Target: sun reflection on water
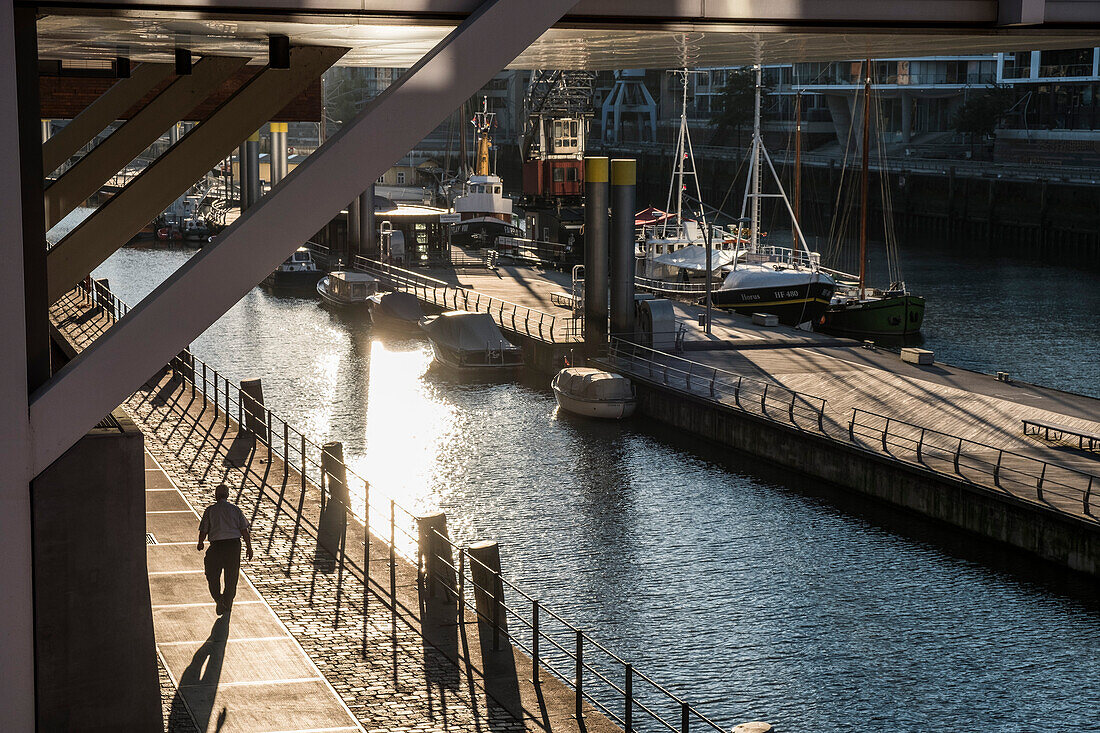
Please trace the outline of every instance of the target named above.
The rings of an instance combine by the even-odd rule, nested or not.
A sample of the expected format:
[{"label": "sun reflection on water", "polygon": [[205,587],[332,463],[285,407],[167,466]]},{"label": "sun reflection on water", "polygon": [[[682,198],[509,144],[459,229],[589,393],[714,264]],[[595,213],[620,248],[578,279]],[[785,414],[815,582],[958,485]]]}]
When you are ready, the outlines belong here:
[{"label": "sun reflection on water", "polygon": [[[449,446],[454,444],[458,429],[455,407],[442,399],[424,376],[431,362],[431,353],[422,342],[404,341],[387,342],[376,340],[371,343],[365,435],[366,454],[348,458],[353,471],[370,482],[371,490],[371,523],[377,535],[388,531],[390,498],[414,515],[438,509],[443,496],[439,474]],[[397,540],[403,552],[413,553],[413,543],[407,535],[403,543],[399,527]],[[412,522],[398,508],[396,521],[408,528]]]}]

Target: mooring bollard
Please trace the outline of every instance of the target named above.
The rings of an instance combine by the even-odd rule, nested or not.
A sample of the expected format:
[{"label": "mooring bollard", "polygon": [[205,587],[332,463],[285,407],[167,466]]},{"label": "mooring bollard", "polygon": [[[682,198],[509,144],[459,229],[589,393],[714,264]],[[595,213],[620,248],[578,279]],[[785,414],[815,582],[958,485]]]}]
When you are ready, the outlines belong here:
[{"label": "mooring bollard", "polygon": [[243,427],[245,431],[267,445],[269,440],[261,379],[242,379],[239,390],[239,401],[243,414]]},{"label": "mooring bollard", "polygon": [[507,635],[507,621],[503,598],[503,582],[500,576],[500,559],[498,543],[491,541],[480,541],[468,546],[467,553],[470,559],[470,571],[473,584],[481,648],[497,650],[501,649],[501,637]]},{"label": "mooring bollard", "polygon": [[437,604],[453,602],[457,593],[453,554],[447,530],[446,516],[444,512],[437,512],[417,517],[419,566],[421,581],[421,591],[424,595],[423,600]]},{"label": "mooring bollard", "polygon": [[329,442],[322,447],[321,460],[321,470],[325,477],[329,494],[321,512],[318,530],[318,544],[335,557],[338,556],[342,539],[346,531],[348,498],[346,467],[343,461],[342,442]]}]

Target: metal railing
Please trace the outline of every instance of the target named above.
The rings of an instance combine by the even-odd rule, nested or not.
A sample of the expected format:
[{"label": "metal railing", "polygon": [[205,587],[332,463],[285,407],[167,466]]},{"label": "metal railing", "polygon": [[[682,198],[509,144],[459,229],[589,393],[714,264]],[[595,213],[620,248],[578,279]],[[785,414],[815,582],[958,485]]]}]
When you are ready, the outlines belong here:
[{"label": "metal railing", "polygon": [[358,255],[354,263],[355,269],[376,276],[395,289],[410,293],[423,301],[442,308],[487,313],[504,329],[549,343],[575,343],[583,339],[582,328],[578,319],[561,317],[494,297],[409,270]]},{"label": "metal railing", "polygon": [[558,267],[580,263],[580,250],[578,246],[554,242],[507,236],[498,236],[495,241],[494,247],[500,255],[518,261],[541,265],[548,265]]},{"label": "metal railing", "polygon": [[718,401],[733,400],[733,407],[776,421],[782,416],[785,422],[802,429],[810,428],[823,433],[827,400],[823,398],[789,389],[776,383],[760,380],[702,364],[617,337],[612,337],[607,358],[611,365],[631,375],[645,377],[682,392],[712,398]]},{"label": "metal railing", "polygon": [[[1100,491],[1100,476],[1034,457],[855,407],[849,415],[828,412],[826,399],[790,390],[785,387],[708,366],[613,336],[607,359],[610,366],[632,377],[646,379],[689,394],[728,404],[731,397],[734,407],[775,422],[812,429],[826,437],[841,441],[846,437],[853,446],[898,460],[914,463],[942,475],[955,477],[977,484],[987,481],[995,488],[1007,491],[1014,488],[1022,497],[1033,491],[1035,498],[1055,510],[1069,512],[1065,506],[1050,502],[1051,498],[1064,500],[1071,506],[1080,505],[1085,515],[1092,516],[1093,491]],[[829,429],[830,418],[834,425],[846,426],[846,436],[840,428]],[[909,452],[913,459],[908,461],[901,451]]]},{"label": "metal railing", "polygon": [[[1075,504],[1080,503],[1085,514],[1091,516],[1091,501],[1093,488],[1100,489],[1100,477],[1037,458],[911,423],[859,408],[853,408],[848,424],[848,433],[851,440],[868,439],[884,453],[892,454],[899,449],[912,453],[916,462],[942,473],[951,473],[965,479],[967,469],[989,479],[996,488],[1007,488],[1007,484],[1029,491],[1033,490],[1038,501],[1049,501],[1049,497],[1059,498]],[[950,472],[935,466],[949,463]]]},{"label": "metal railing", "polygon": [[[574,692],[575,717],[581,721],[586,701],[627,731],[646,729],[687,733],[699,722],[706,730],[721,731],[726,730],[676,694],[639,670],[578,627],[505,578],[500,571],[486,564],[445,535],[433,530],[435,540],[449,551],[445,554],[436,553],[432,559],[451,577],[438,584],[456,603],[458,623],[462,623],[466,610],[472,611],[491,633],[492,649],[499,649],[504,642],[512,644],[532,658],[532,680],[538,685],[545,669]],[[519,596],[521,606],[505,602],[506,591]],[[480,593],[488,600],[488,608],[479,609],[475,596]]]},{"label": "metal railing", "polygon": [[[236,421],[239,433],[247,432],[282,464],[256,472],[244,467],[246,475],[259,490],[258,502],[267,496],[276,508],[267,544],[271,549],[281,513],[294,521],[286,572],[289,576],[299,541],[305,537],[319,541],[323,512],[335,505],[349,525],[354,518],[362,521],[363,545],[361,559],[350,551],[346,531],[341,535],[338,548],[331,552],[341,578],[345,572],[364,586],[362,642],[366,650],[368,627],[367,590],[389,610],[395,636],[399,611],[412,612],[398,599],[396,579],[399,540],[420,552],[417,516],[391,498],[373,493],[368,481],[273,411],[243,394],[242,388],[187,350],[173,359],[170,366],[190,389],[191,397],[202,396],[213,408],[213,420]],[[574,691],[578,716],[585,700],[629,731],[640,730],[647,720],[656,729],[687,733],[695,722],[714,732],[729,729],[718,724],[530,594],[472,556],[468,550],[436,531],[435,536],[453,549],[456,565],[437,554],[437,559],[456,574],[459,612],[476,608],[468,596],[479,590],[488,593],[498,611],[491,620],[496,648],[506,640],[530,656],[535,684],[545,669]],[[85,281],[79,288],[91,304],[102,308],[113,322],[127,315],[129,307],[99,282]],[[371,533],[380,530],[387,534],[373,536],[385,546],[388,577],[380,581],[370,576]],[[312,493],[317,495],[321,504],[316,522],[305,516],[306,500]],[[475,565],[492,576],[495,589],[487,589],[473,579]],[[523,610],[503,603],[503,588],[522,597],[527,605]],[[363,497],[363,510],[361,515],[345,502],[340,497]],[[186,406],[171,405],[170,410],[199,424]],[[506,619],[516,619],[523,631],[516,633],[505,631]],[[401,555],[418,566],[418,585],[432,581],[424,577],[417,558]],[[613,667],[621,675],[617,684],[611,676]],[[333,475],[343,472],[346,477],[343,484]],[[562,668],[563,660],[571,663],[572,671]],[[288,495],[295,483],[298,496]]]}]

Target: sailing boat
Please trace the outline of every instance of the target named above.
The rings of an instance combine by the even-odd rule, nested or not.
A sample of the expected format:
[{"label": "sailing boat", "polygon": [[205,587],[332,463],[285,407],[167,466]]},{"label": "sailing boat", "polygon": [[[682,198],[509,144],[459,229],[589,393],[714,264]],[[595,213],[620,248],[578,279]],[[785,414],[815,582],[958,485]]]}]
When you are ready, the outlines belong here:
[{"label": "sailing boat", "polygon": [[[810,251],[770,156],[763,144],[761,130],[761,67],[757,64],[754,129],[750,152],[750,165],[739,225],[738,240],[742,238],[740,226],[747,222],[749,226],[748,250],[735,252],[732,270],[713,295],[713,305],[744,314],[760,312],[776,315],[781,322],[789,325],[818,324],[834,292],[836,282],[819,267],[819,255]],[[769,197],[782,199],[791,218],[794,240],[792,247],[762,246],[760,242],[760,199]],[[761,164],[765,162],[778,189],[778,193],[763,193],[761,189]],[[745,218],[746,208],[752,213]]]},{"label": "sailing boat", "polygon": [[[919,333],[923,322],[925,307],[924,298],[910,293],[899,276],[886,290],[867,287],[867,222],[869,167],[869,140],[871,93],[871,64],[869,58],[865,64],[862,144],[860,254],[858,282],[838,289],[824,315],[822,330],[840,335],[901,337]],[[884,150],[880,150],[880,160],[885,161]],[[892,233],[887,227],[888,240]]]},{"label": "sailing boat", "polygon": [[[679,134],[676,152],[676,164],[673,169],[665,210],[668,214],[654,210],[659,216],[659,222],[643,226],[643,248],[638,254],[636,286],[647,290],[652,284],[645,280],[672,281],[687,281],[696,277],[705,277],[708,265],[712,273],[729,266],[733,259],[738,240],[734,232],[708,224],[705,211],[701,205],[698,220],[684,218],[684,199],[688,189],[687,179],[693,180],[696,200],[701,203],[701,191],[695,164],[687,117],[688,77],[692,72],[685,68],[671,72],[681,75],[683,87]],[[637,214],[643,218],[650,210]],[[708,241],[711,250],[708,264]]]}]

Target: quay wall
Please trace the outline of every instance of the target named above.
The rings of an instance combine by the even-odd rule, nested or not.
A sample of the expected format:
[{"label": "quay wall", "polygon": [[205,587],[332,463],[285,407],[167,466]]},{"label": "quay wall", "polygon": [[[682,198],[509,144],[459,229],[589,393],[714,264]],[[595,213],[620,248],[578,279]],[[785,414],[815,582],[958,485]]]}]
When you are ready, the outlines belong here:
[{"label": "quay wall", "polygon": [[1091,523],[1047,509],[1043,506],[928,470],[904,463],[780,423],[634,377],[638,392],[638,412],[661,422],[870,497],[879,501],[938,520],[994,541],[1004,543],[1074,571],[1100,577],[1100,529]]}]

